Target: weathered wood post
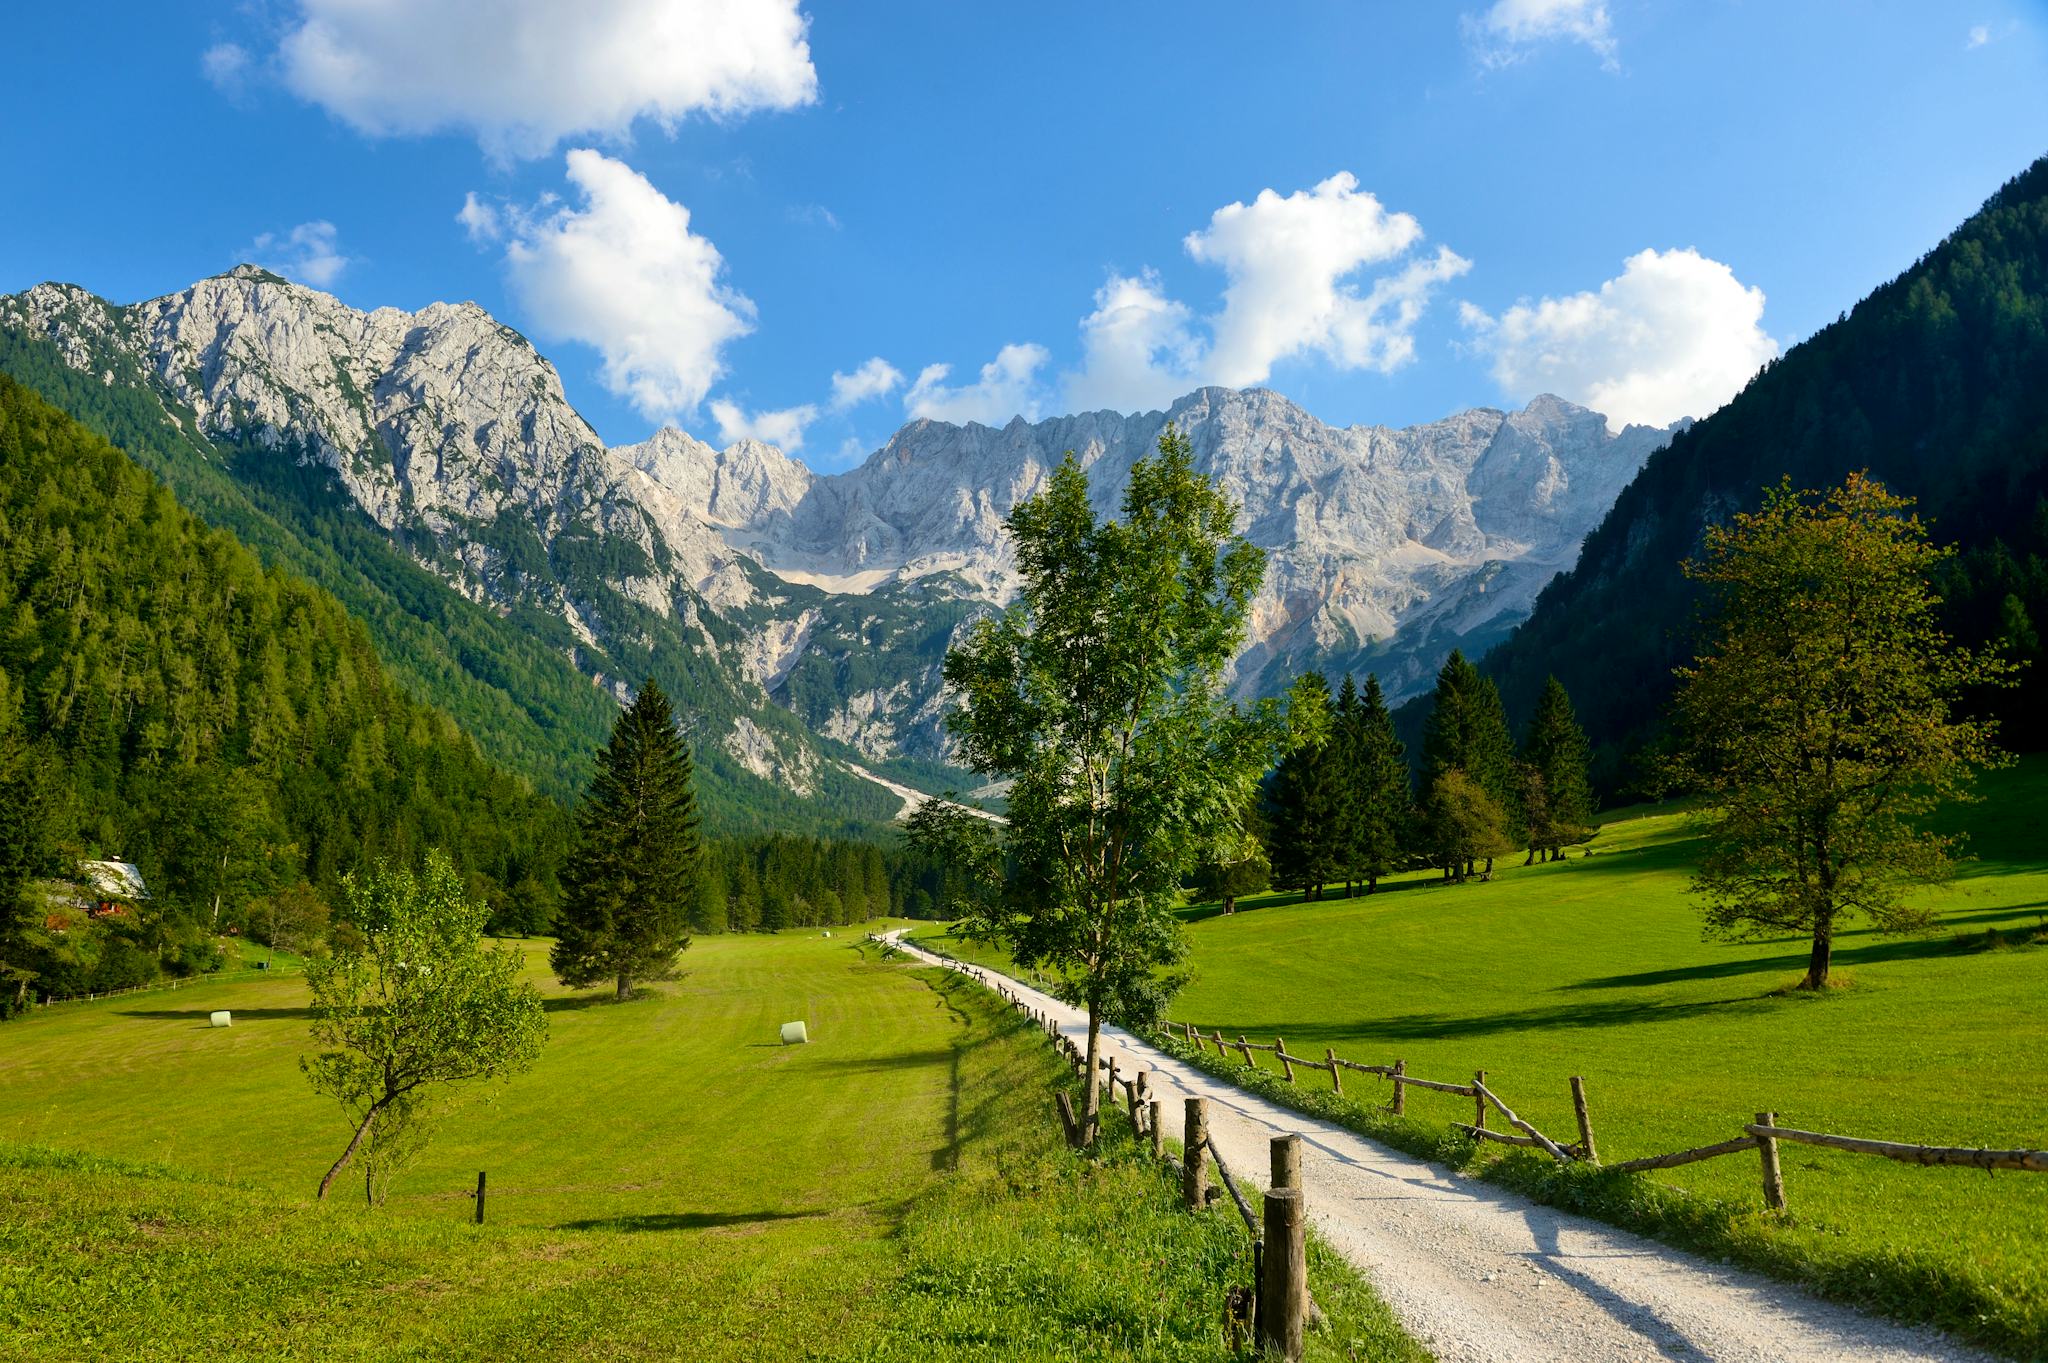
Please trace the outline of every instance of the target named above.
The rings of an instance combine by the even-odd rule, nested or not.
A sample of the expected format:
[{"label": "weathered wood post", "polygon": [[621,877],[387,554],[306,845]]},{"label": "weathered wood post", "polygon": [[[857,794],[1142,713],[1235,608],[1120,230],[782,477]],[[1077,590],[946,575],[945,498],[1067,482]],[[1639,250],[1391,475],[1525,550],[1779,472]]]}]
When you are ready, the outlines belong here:
[{"label": "weathered wood post", "polygon": [[1259,1345],[1270,1355],[1294,1363],[1303,1355],[1307,1300],[1304,1195],[1300,1187],[1274,1188],[1265,1194],[1259,1313]]},{"label": "weathered wood post", "polygon": [[1476,1114],[1474,1126],[1482,1130],[1487,1129],[1487,1104],[1483,1093],[1477,1092],[1485,1083],[1485,1070],[1477,1070],[1474,1075],[1474,1093]]},{"label": "weathered wood post", "polygon": [[1339,1065],[1333,1048],[1326,1048],[1326,1064],[1332,1080],[1333,1092],[1336,1096],[1342,1096],[1343,1091]]},{"label": "weathered wood post", "polygon": [[1117,1061],[1112,1058],[1107,1061],[1107,1072],[1106,1105],[1113,1108],[1118,1104],[1118,1092]]},{"label": "weathered wood post", "polygon": [[1255,1064],[1247,1038],[1241,1033],[1237,1045],[1245,1064],[1249,1067],[1256,1068]]},{"label": "weathered wood post", "polygon": [[1152,1157],[1156,1162],[1164,1159],[1163,1117],[1164,1105],[1161,1100],[1152,1099],[1149,1106],[1149,1133]]},{"label": "weathered wood post", "polygon": [[479,1170],[475,1195],[475,1209],[474,1216],[475,1224],[482,1225],[485,1221],[486,1172]]},{"label": "weathered wood post", "polygon": [[1064,1136],[1070,1148],[1080,1147],[1080,1123],[1075,1113],[1070,1095],[1062,1088],[1055,1093],[1056,1109],[1061,1120]]},{"label": "weathered wood post", "polygon": [[1599,1163],[1590,1121],[1583,1076],[1570,1076],[1570,1085],[1580,1140],[1581,1158],[1590,1163]]},{"label": "weathered wood post", "polygon": [[1402,1077],[1405,1073],[1405,1059],[1397,1059],[1394,1064],[1391,1078],[1393,1083],[1392,1110],[1394,1115],[1403,1115],[1405,1111],[1405,1085]]},{"label": "weathered wood post", "polygon": [[1276,1037],[1275,1054],[1282,1067],[1286,1081],[1291,1084],[1295,1082],[1294,1069],[1291,1061],[1287,1054],[1283,1037]]},{"label": "weathered wood post", "polygon": [[1212,1036],[1220,1058],[1227,1059],[1228,1051],[1222,1032],[1218,1028]]},{"label": "weathered wood post", "polygon": [[1191,1211],[1200,1211],[1207,1205],[1208,1193],[1205,1146],[1207,1138],[1206,1098],[1190,1097],[1185,1100],[1185,1117],[1183,1151],[1183,1197],[1185,1207]]},{"label": "weathered wood post", "polygon": [[[1758,1134],[1756,1138],[1761,1160],[1764,1198],[1768,1207],[1775,1212],[1787,1209],[1776,1136]],[[1756,1113],[1756,1125],[1773,1128],[1777,1125],[1776,1112],[1767,1111]]]},{"label": "weathered wood post", "polygon": [[1303,1188],[1301,1169],[1301,1138],[1295,1132],[1272,1137],[1270,1142],[1271,1188]]}]

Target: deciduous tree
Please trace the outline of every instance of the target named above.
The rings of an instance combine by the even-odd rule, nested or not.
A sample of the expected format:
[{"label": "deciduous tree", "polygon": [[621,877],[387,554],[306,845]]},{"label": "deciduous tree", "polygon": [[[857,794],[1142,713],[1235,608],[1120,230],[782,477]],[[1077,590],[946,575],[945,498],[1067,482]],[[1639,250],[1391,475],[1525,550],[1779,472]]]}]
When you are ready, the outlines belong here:
[{"label": "deciduous tree", "polygon": [[1959,692],[2005,680],[2011,669],[1995,657],[1959,648],[1939,629],[1928,574],[1948,553],[1931,545],[1911,503],[1866,476],[1826,492],[1795,492],[1789,479],[1767,492],[1762,508],[1708,531],[1701,559],[1686,564],[1687,575],[1706,585],[1715,608],[1705,652],[1679,671],[1680,775],[1711,798],[1707,854],[1693,882],[1711,930],[1740,937],[1796,931],[1811,938],[1805,989],[1825,987],[1838,923],[1858,914],[1885,932],[1925,926],[1927,910],[1905,900],[1905,887],[1948,875],[1958,838],[1928,831],[1921,821],[1940,804],[1967,798],[1975,771],[1998,761],[1990,723],[1955,715]]},{"label": "deciduous tree", "polygon": [[351,944],[308,966],[314,1043],[325,1049],[300,1061],[315,1090],[338,1100],[354,1129],[349,1143],[319,1183],[321,1199],[344,1168],[362,1151],[366,1194],[375,1202],[380,1177],[386,1177],[424,1142],[436,1109],[459,1087],[514,1074],[530,1066],[545,1042],[547,1026],[541,999],[531,985],[516,982],[522,959],[517,949],[485,947],[480,936],[489,910],[466,896],[460,876],[444,853],[429,852],[422,875],[386,862],[343,880],[346,915],[356,932]]},{"label": "deciduous tree", "polygon": [[1238,706],[1225,700],[1223,673],[1243,642],[1247,608],[1263,577],[1264,554],[1233,530],[1237,507],[1194,468],[1189,443],[1169,428],[1153,457],[1134,465],[1118,520],[1099,521],[1090,504],[1087,476],[1070,453],[1040,494],[1019,504],[1007,520],[1018,558],[1019,600],[1009,611],[982,619],[946,659],[943,675],[962,705],[948,720],[966,762],[978,773],[1011,778],[1001,899],[973,926],[1004,942],[1022,967],[1050,966],[1068,1000],[1088,1010],[1086,1138],[1096,1131],[1100,1094],[1095,1075],[1102,1021],[1146,1022],[1156,1017],[1177,980],[1171,969],[1185,951],[1173,907],[1192,864],[1242,812],[1281,744],[1285,724],[1277,704]]}]

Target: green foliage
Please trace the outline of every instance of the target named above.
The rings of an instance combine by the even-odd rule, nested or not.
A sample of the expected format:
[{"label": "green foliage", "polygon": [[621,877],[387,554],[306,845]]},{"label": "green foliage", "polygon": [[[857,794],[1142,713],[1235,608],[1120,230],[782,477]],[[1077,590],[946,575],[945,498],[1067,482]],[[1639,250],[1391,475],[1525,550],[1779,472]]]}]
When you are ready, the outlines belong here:
[{"label": "green foliage", "polygon": [[618,998],[626,999],[635,980],[666,977],[689,942],[690,914],[700,904],[697,881],[700,840],[689,753],[677,729],[674,713],[659,685],[650,678],[615,723],[610,741],[598,757],[589,792],[577,812],[577,840],[563,875],[564,893],[550,962],[559,979],[574,988],[614,980]]},{"label": "green foliage", "polygon": [[1526,733],[1522,753],[1522,821],[1532,858],[1557,859],[1565,846],[1584,844],[1595,832],[1589,746],[1562,683],[1553,676],[1547,680]]},{"label": "green foliage", "polygon": [[1516,845],[1505,808],[1461,769],[1453,766],[1437,773],[1423,802],[1420,820],[1420,849],[1428,863],[1441,869],[1445,879],[1464,880],[1477,862],[1485,860],[1489,874],[1494,860],[1511,852]]},{"label": "green foliage", "polygon": [[1344,877],[1346,844],[1351,831],[1356,793],[1341,787],[1343,756],[1342,712],[1332,714],[1328,682],[1320,673],[1310,672],[1301,677],[1290,694],[1290,713],[1317,717],[1313,722],[1314,736],[1297,744],[1281,758],[1268,787],[1265,820],[1269,829],[1269,856],[1275,885],[1300,891],[1306,899],[1320,898],[1326,882]]},{"label": "green foliage", "polygon": [[519,951],[481,945],[486,909],[468,898],[451,860],[434,850],[420,875],[387,862],[343,881],[347,915],[358,941],[306,969],[312,1000],[312,1040],[324,1049],[300,1061],[313,1089],[338,1101],[355,1134],[320,1183],[320,1197],[360,1149],[370,1201],[381,1201],[390,1176],[417,1153],[429,1134],[433,1116],[453,1088],[517,1074],[532,1066],[546,1040],[547,1022],[540,997],[531,985],[514,982],[522,963]]},{"label": "green foliage", "polygon": [[[1761,505],[1760,491],[1787,477],[1798,487],[1833,487],[1859,469],[1916,501],[1941,541],[1964,549],[1937,569],[1943,627],[1968,648],[1998,646],[2013,659],[2039,659],[2039,626],[2048,619],[2048,386],[2039,377],[2048,370],[2048,157],[2018,176],[1917,263],[1771,365],[1723,408],[1678,435],[1652,458],[1587,541],[1575,568],[1546,587],[1530,620],[1485,660],[1514,708],[1524,713],[1550,674],[1562,679],[1578,702],[1596,748],[1596,776],[1605,789],[1647,785],[1634,754],[1661,733],[1673,672],[1700,650],[1694,628],[1705,585],[1685,578],[1678,565],[1696,553],[1705,527]],[[2005,741],[2026,750],[2048,744],[2048,668],[2029,667],[2016,688],[1973,693],[1971,705],[2000,720]]]},{"label": "green foliage", "polygon": [[[1435,804],[1437,813],[1456,813],[1453,826],[1470,814],[1500,815],[1502,834],[1511,845],[1520,841],[1520,778],[1506,714],[1497,688],[1460,651],[1453,651],[1440,671],[1422,738],[1425,818],[1429,818],[1434,789],[1447,771],[1458,770],[1484,795],[1490,808],[1473,804],[1461,790],[1450,804]],[[1447,827],[1439,825],[1431,836],[1440,850]],[[1499,852],[1481,853],[1490,862]],[[1485,837],[1489,845],[1499,840]]]},{"label": "green foliage", "polygon": [[1363,692],[1357,694],[1348,675],[1340,694],[1337,730],[1340,756],[1340,777],[1348,808],[1342,852],[1345,879],[1365,881],[1370,893],[1380,879],[1401,865],[1413,836],[1413,798],[1405,749],[1397,735],[1376,674],[1368,674]]},{"label": "green foliage", "polygon": [[25,952],[19,935],[3,950],[10,972],[30,971],[43,995],[107,988],[166,970],[183,974],[208,964],[210,932],[246,926],[252,906],[302,880],[332,897],[344,872],[379,855],[412,862],[430,845],[460,848],[465,870],[493,888],[527,882],[549,898],[565,829],[561,810],[485,760],[446,715],[411,701],[384,670],[366,635],[333,598],[286,572],[265,567],[226,534],[208,530],[119,452],[5,377],[0,383],[0,719],[1,764],[42,793],[5,802],[37,829],[11,846],[38,850],[26,866],[34,877],[68,877],[78,856],[117,857],[140,865],[153,896],[132,921],[87,929]]},{"label": "green foliage", "polygon": [[[1243,642],[1247,608],[1263,577],[1264,554],[1233,530],[1237,507],[1194,468],[1189,444],[1170,428],[1160,437],[1158,457],[1134,465],[1119,520],[1098,522],[1089,500],[1087,477],[1070,453],[1040,494],[1017,505],[1007,521],[1017,554],[1021,601],[1011,611],[978,621],[966,642],[948,654],[943,674],[963,704],[948,721],[972,770],[1011,779],[1004,899],[983,921],[1024,963],[1072,967],[1068,999],[1088,1007],[1091,1061],[1104,1017],[1140,1022],[1156,1016],[1169,994],[1181,937],[1171,911],[1185,875],[1240,817],[1283,735],[1279,710],[1269,702],[1245,710],[1224,701],[1223,673]],[[1092,1133],[1096,1098],[1091,1084],[1087,1118]]]},{"label": "green foliage", "polygon": [[1767,493],[1763,508],[1708,531],[1702,559],[1686,565],[1687,576],[1708,586],[1717,607],[1706,652],[1680,672],[1681,777],[1708,796],[1707,853],[1694,882],[1711,929],[1737,935],[1804,934],[1813,942],[1804,988],[1824,988],[1838,919],[1859,914],[1884,932],[1926,927],[1928,914],[1902,897],[1904,885],[1948,876],[1957,839],[1925,828],[1926,815],[1967,796],[1976,769],[1997,762],[1990,723],[1951,717],[1965,689],[1996,685],[2009,674],[2005,663],[1955,647],[1938,626],[1927,574],[1941,559],[1907,500],[1856,474],[1844,485],[1826,493],[1797,493],[1788,480]]}]

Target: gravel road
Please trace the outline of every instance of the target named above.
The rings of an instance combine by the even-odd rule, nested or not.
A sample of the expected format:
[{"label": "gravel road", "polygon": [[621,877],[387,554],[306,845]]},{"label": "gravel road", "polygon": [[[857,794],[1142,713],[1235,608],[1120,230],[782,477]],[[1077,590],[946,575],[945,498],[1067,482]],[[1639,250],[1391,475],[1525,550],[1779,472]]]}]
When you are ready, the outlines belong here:
[{"label": "gravel road", "polygon": [[[1633,1363],[1637,1360],[1737,1363],[1907,1362],[1990,1363],[1990,1357],[1928,1330],[1903,1327],[1816,1299],[1794,1287],[1711,1262],[1611,1227],[1527,1201],[1516,1194],[1383,1148],[1349,1131],[1279,1107],[1174,1060],[1115,1029],[1104,1029],[1104,1051],[1126,1074],[1149,1068],[1151,1089],[1176,1115],[1183,1095],[1208,1098],[1211,1133],[1236,1179],[1263,1183],[1272,1135],[1298,1131],[1303,1141],[1303,1173],[1311,1219],[1323,1237],[1364,1273],[1410,1331],[1446,1363]],[[993,971],[965,970],[984,981],[1001,980],[1085,1046],[1085,1014]],[[898,941],[899,948],[933,964],[964,968]]]}]

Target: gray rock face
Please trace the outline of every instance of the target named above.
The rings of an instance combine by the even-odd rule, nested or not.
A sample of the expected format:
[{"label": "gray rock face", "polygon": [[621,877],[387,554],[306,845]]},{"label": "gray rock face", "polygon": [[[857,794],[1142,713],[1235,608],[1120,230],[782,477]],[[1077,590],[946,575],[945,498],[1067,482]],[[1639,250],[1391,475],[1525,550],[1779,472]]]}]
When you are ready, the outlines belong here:
[{"label": "gray rock face", "polygon": [[[855,470],[823,477],[770,446],[744,440],[720,451],[675,429],[610,450],[566,400],[556,369],[521,336],[471,303],[363,312],[247,265],[159,299],[119,308],[73,287],[46,284],[0,301],[0,323],[48,337],[73,367],[114,382],[117,363],[145,374],[171,412],[185,410],[208,437],[324,466],[377,524],[473,600],[546,605],[585,645],[601,646],[612,592],[676,624],[681,645],[713,659],[740,712],[784,704],[804,725],[762,726],[741,712],[720,741],[748,769],[798,790],[817,778],[819,734],[876,759],[945,755],[937,660],[966,617],[1015,593],[1004,516],[1042,485],[1068,449],[1090,473],[1098,509],[1113,513],[1135,461],[1150,454],[1169,421],[1191,439],[1199,464],[1241,504],[1243,531],[1271,557],[1234,684],[1245,694],[1275,689],[1303,667],[1377,670],[1394,699],[1420,690],[1450,647],[1484,648],[1514,625],[1668,431],[1634,427],[1610,437],[1601,416],[1548,396],[1513,414],[1477,408],[1423,426],[1330,428],[1270,390],[1200,389],[1158,413],[1095,412],[1002,427],[913,421]],[[604,582],[540,573],[512,541],[546,543],[566,534],[627,550]]]}]

